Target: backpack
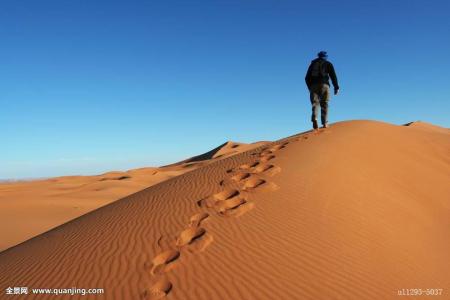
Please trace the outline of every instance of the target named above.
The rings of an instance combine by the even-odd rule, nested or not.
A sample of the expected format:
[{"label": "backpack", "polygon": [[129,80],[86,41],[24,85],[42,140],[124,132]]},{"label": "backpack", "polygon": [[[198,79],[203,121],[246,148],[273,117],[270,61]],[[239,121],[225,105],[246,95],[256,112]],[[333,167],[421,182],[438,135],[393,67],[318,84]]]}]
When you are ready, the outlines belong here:
[{"label": "backpack", "polygon": [[311,76],[314,77],[318,77],[325,78],[328,76],[327,65],[327,61],[325,60],[318,60],[314,62],[311,69]]}]

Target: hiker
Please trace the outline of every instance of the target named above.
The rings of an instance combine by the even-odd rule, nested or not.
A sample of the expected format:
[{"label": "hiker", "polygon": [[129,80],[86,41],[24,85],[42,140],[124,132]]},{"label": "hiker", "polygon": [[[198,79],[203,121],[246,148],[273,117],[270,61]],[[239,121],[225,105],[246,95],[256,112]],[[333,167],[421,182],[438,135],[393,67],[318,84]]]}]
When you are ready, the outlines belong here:
[{"label": "hiker", "polygon": [[330,88],[329,79],[330,77],[334,88],[334,95],[338,95],[339,87],[333,64],[327,60],[328,55],[326,51],[320,51],[317,55],[318,57],[311,62],[305,77],[306,84],[310,93],[310,99],[312,106],[312,115],[311,119],[314,129],[318,129],[317,117],[319,106],[320,104],[321,112],[321,121],[323,128],[328,128],[328,102],[330,99]]}]

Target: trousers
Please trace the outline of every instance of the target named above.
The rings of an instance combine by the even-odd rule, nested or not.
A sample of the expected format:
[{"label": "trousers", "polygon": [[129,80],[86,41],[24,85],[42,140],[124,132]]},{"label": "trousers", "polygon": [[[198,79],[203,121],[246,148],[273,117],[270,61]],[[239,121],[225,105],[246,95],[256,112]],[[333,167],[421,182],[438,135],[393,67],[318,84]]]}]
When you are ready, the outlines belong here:
[{"label": "trousers", "polygon": [[328,103],[330,99],[330,87],[326,84],[317,84],[310,87],[310,99],[312,106],[312,113],[311,120],[312,122],[317,121],[318,111],[320,106],[321,114],[321,120],[322,126],[328,122]]}]

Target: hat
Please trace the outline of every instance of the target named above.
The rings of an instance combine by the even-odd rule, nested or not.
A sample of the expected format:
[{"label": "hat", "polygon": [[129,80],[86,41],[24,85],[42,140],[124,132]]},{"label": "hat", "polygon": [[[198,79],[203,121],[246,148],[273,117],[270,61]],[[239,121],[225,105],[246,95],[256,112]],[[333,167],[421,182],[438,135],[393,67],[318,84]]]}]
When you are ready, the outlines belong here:
[{"label": "hat", "polygon": [[327,58],[328,56],[326,51],[321,51],[316,55],[320,58]]}]

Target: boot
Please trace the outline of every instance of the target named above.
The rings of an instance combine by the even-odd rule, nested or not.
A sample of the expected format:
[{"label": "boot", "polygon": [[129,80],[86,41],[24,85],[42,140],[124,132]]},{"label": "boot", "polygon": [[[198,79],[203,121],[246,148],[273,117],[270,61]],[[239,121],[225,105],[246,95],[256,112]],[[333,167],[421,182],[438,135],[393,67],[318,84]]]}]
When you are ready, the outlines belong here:
[{"label": "boot", "polygon": [[318,125],[317,120],[313,120],[312,123],[313,121],[313,129],[318,129]]}]

